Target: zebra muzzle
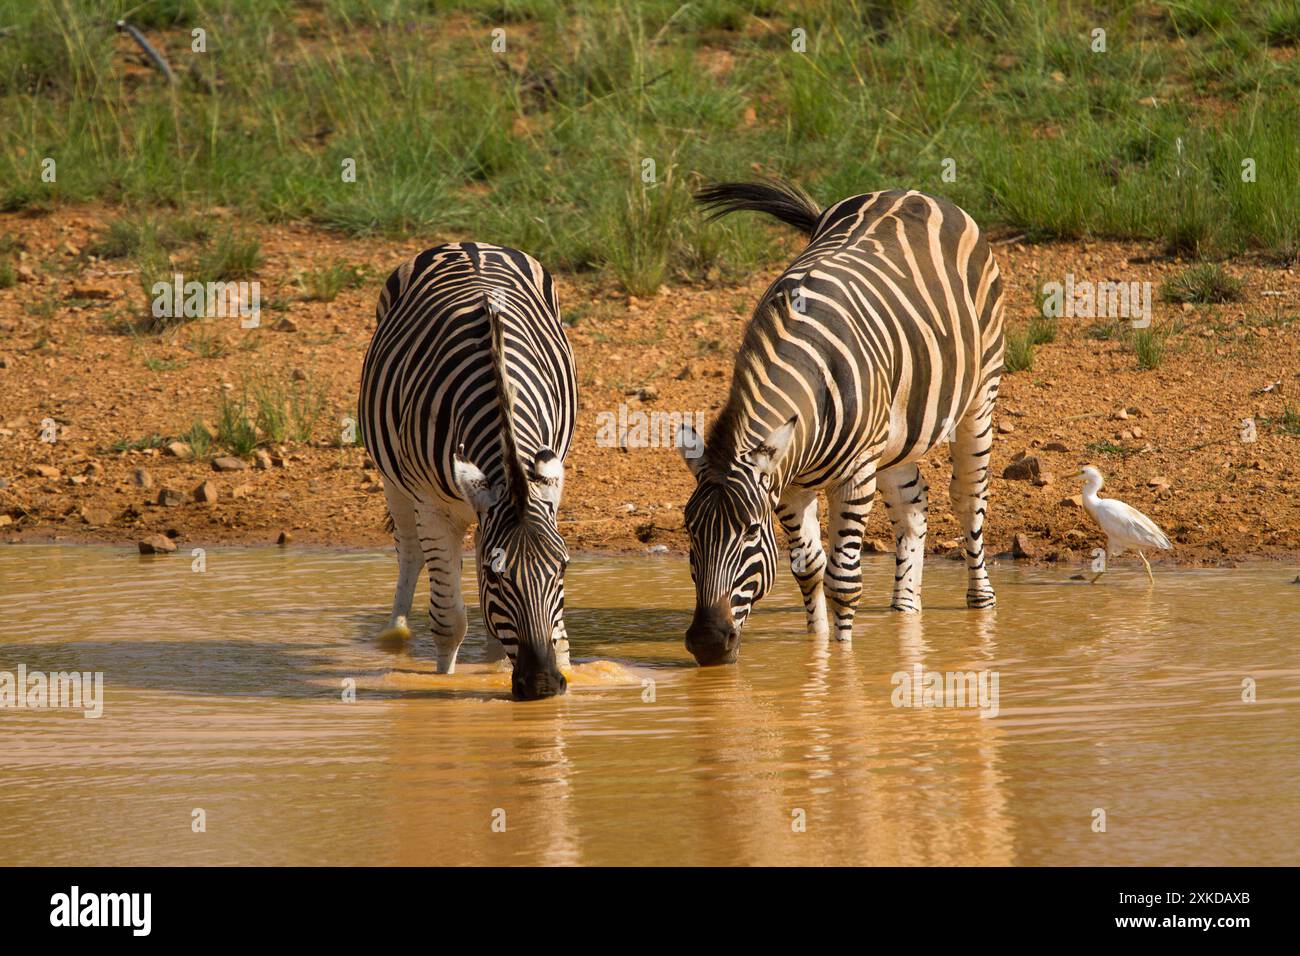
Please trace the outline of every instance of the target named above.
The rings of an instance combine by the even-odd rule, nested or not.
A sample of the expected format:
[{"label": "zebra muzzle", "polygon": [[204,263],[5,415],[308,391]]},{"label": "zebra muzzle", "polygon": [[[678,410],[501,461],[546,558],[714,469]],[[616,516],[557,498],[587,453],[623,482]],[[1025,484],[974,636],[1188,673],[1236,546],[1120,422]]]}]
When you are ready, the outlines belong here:
[{"label": "zebra muzzle", "polygon": [[728,608],[724,610],[712,607],[702,609],[698,607],[686,635],[686,646],[701,667],[735,663],[738,657],[741,633]]}]

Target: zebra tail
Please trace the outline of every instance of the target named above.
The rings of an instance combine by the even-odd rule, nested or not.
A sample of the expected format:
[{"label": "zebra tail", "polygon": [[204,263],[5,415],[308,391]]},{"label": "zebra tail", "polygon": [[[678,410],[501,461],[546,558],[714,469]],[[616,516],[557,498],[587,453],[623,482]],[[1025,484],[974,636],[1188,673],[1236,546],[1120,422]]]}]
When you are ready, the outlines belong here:
[{"label": "zebra tail", "polygon": [[796,185],[779,179],[768,179],[761,182],[745,182],[717,183],[703,187],[695,193],[694,200],[708,211],[708,222],[733,212],[745,210],[765,212],[811,236],[822,210],[810,196]]}]

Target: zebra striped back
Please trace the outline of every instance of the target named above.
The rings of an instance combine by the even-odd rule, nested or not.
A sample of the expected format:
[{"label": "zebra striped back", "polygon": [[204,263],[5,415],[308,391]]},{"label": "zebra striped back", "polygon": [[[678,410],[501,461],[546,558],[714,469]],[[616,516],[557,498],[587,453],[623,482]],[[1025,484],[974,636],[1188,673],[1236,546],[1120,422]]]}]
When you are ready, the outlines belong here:
[{"label": "zebra striped back", "polygon": [[554,644],[563,636],[563,571],[569,557],[555,523],[563,482],[562,462],[571,444],[576,409],[576,386],[572,356],[562,325],[552,278],[538,262],[518,250],[476,243],[453,243],[429,249],[398,268],[388,279],[378,304],[378,325],[364,362],[358,410],[367,446],[388,487],[411,501],[417,515],[433,510],[461,529],[477,517],[476,548],[482,607],[489,631],[504,645],[518,672],[555,672]]}]

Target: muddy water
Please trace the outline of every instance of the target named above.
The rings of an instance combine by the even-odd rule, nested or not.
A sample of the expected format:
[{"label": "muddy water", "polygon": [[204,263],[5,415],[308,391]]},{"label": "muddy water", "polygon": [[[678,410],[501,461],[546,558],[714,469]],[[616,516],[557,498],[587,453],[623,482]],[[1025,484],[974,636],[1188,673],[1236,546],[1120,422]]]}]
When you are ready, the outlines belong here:
[{"label": "muddy water", "polygon": [[[885,612],[893,562],[868,564],[866,606],[852,647],[820,645],[804,637],[796,590],[784,579],[750,623],[739,666],[697,670],[681,645],[692,597],[682,559],[576,559],[569,574],[569,630],[576,659],[569,696],[527,705],[507,700],[508,676],[483,662],[482,627],[475,611],[459,675],[437,676],[423,614],[412,647],[382,647],[372,638],[384,622],[395,566],[389,553],[210,549],[201,573],[188,555],[146,559],[121,549],[51,546],[0,548],[0,671],[102,671],[103,716],[92,720],[71,709],[0,709],[0,861],[11,864],[443,864],[466,863],[1276,864],[1300,862],[1300,593],[1281,568],[1161,572],[1153,591],[1138,570],[1114,570],[1096,586],[1069,580],[1069,571],[996,569],[1001,606],[992,614],[965,611],[963,568],[942,560],[927,567],[925,614],[906,618]],[[969,706],[895,707],[897,673],[997,672],[996,717]],[[1254,679],[1257,701],[1243,702],[1242,679]]]}]

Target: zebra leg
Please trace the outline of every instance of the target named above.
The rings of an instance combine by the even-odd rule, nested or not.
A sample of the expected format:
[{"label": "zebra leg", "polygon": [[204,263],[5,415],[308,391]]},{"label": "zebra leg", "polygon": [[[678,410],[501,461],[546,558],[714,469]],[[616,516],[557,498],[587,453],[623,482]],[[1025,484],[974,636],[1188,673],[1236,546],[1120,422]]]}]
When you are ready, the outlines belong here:
[{"label": "zebra leg", "polygon": [[827,561],[821,537],[816,492],[806,489],[794,488],[778,504],[776,513],[787,538],[792,572],[800,588],[805,608],[808,634],[825,639],[829,633],[826,603],[823,584]]},{"label": "zebra leg", "polygon": [[891,609],[902,612],[916,612],[921,610],[921,589],[927,527],[928,486],[915,463],[897,466],[880,472],[878,477],[880,489],[892,524],[896,545],[896,567]]},{"label": "zebra leg", "polygon": [[439,674],[454,674],[457,654],[467,629],[467,617],[461,590],[462,548],[465,526],[455,522],[445,511],[432,506],[416,504],[416,517],[424,561],[428,574],[430,593],[430,620],[437,655],[436,668]]},{"label": "zebra leg", "polygon": [[988,498],[990,460],[992,444],[992,419],[993,403],[991,398],[978,409],[970,411],[958,424],[953,433],[950,450],[953,472],[950,488],[950,498],[954,512],[962,526],[966,541],[966,560],[968,576],[967,605],[972,608],[989,608],[996,605],[996,597],[986,569],[984,533]]},{"label": "zebra leg", "polygon": [[409,639],[411,635],[408,622],[418,577],[424,562],[417,529],[413,502],[406,494],[394,485],[385,480],[384,490],[388,511],[393,523],[393,532],[399,564],[399,570],[392,611],[388,625],[379,635],[381,640],[399,639],[404,640]]},{"label": "zebra leg", "polygon": [[854,616],[862,589],[861,549],[866,522],[875,495],[876,477],[873,464],[844,483],[828,492],[830,552],[824,586],[829,604],[834,616],[835,638],[843,642],[851,641]]}]

